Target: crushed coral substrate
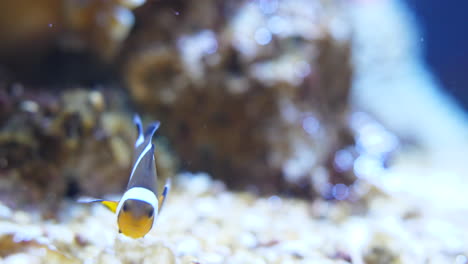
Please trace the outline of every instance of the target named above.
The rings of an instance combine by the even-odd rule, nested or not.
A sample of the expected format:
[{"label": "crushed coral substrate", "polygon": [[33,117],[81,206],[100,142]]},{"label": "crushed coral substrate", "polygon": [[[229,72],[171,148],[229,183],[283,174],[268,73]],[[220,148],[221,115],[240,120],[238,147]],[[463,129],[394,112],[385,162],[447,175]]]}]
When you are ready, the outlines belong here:
[{"label": "crushed coral substrate", "polygon": [[12,210],[5,206],[0,206],[0,263],[199,263],[204,264],[227,263],[450,263],[463,264],[467,262],[468,248],[467,224],[450,217],[435,215],[407,200],[379,193],[372,196],[367,203],[367,208],[359,208],[348,202],[331,203],[324,201],[311,202],[303,200],[283,198],[277,196],[259,197],[246,193],[235,193],[226,191],[222,182],[212,180],[207,174],[184,174],[178,176],[175,186],[152,231],[142,239],[133,240],[118,233],[114,215],[101,205],[85,206],[68,201],[56,220],[44,220],[35,214]]}]

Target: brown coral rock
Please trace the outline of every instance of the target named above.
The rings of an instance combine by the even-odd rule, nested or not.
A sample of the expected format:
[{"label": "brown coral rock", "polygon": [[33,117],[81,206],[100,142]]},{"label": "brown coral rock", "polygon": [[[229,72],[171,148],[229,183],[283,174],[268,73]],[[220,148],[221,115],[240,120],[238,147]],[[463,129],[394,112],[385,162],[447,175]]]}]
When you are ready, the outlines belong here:
[{"label": "brown coral rock", "polygon": [[355,142],[348,128],[347,117],[349,109],[348,98],[351,80],[349,32],[339,3],[327,1],[227,1],[221,2],[205,0],[196,3],[186,2],[160,1],[137,13],[137,26],[127,42],[125,75],[130,93],[141,108],[162,120],[162,129],[180,157],[183,168],[194,171],[202,170],[222,179],[232,187],[253,187],[263,192],[292,191],[298,194],[311,195],[316,171],[325,168],[330,171],[325,182],[351,184],[355,178],[351,172],[335,172],[332,165],[335,152]]},{"label": "brown coral rock", "polygon": [[3,87],[0,94],[8,103],[0,121],[0,152],[1,200],[11,206],[39,205],[47,209],[54,209],[65,195],[73,196],[82,193],[90,195],[101,195],[118,192],[123,189],[128,176],[135,135],[135,130],[129,117],[120,113],[121,109],[105,107],[98,97],[103,96],[100,92],[79,89],[66,91],[60,95],[41,90],[25,89],[18,95],[14,95]]}]

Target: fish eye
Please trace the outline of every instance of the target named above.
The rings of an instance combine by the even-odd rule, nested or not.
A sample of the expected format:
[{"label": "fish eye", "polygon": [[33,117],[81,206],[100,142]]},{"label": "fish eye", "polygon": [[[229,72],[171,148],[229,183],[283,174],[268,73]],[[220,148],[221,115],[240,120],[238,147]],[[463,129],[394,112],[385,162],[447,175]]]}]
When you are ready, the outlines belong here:
[{"label": "fish eye", "polygon": [[124,203],[123,207],[123,211],[128,211],[129,210],[128,205],[127,203]]},{"label": "fish eye", "polygon": [[154,209],[153,208],[148,211],[148,216],[149,218],[153,217],[154,213]]}]

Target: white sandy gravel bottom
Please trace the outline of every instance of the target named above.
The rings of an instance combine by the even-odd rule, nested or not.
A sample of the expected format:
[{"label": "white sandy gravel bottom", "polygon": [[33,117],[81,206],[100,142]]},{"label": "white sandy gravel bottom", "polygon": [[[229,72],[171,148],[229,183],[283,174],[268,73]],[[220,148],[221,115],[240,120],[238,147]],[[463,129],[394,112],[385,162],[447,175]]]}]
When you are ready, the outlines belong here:
[{"label": "white sandy gravel bottom", "polygon": [[[345,203],[330,204],[323,202],[312,203],[295,199],[283,199],[276,196],[260,198],[244,193],[234,193],[223,190],[222,184],[213,181],[205,174],[180,176],[176,189],[171,192],[168,200],[152,231],[142,239],[133,240],[118,233],[114,215],[101,205],[84,206],[69,202],[68,210],[61,212],[60,221],[45,221],[22,211],[13,211],[4,206],[0,206],[0,263],[194,263],[206,264],[229,263],[345,263],[351,258],[353,263],[449,263],[462,264],[467,263],[468,250],[467,221],[452,221],[448,217],[428,216],[421,210],[398,198],[378,195],[369,202],[369,211],[364,215],[351,215],[352,207]],[[3,245],[8,233],[15,242],[34,241],[33,245],[23,246],[11,253]]]}]

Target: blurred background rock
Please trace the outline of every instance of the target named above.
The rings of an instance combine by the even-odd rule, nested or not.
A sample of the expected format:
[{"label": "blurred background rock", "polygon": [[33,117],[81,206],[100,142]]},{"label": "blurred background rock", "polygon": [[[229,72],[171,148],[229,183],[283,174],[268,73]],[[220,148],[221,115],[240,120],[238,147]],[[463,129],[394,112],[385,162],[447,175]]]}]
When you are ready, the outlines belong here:
[{"label": "blurred background rock", "polygon": [[[205,0],[194,3],[182,1],[114,1],[42,0],[32,4],[28,1],[3,1],[0,10],[0,56],[2,175],[8,190],[32,185],[37,192],[5,192],[10,204],[24,205],[50,195],[52,202],[63,196],[100,195],[118,192],[127,177],[134,133],[129,116],[138,111],[146,120],[157,119],[162,121],[158,148],[161,156],[158,166],[164,178],[180,170],[204,171],[223,181],[231,188],[263,194],[277,193],[312,198],[358,200],[366,195],[358,191],[356,179],[376,176],[410,150],[418,150],[430,161],[452,168],[461,164],[451,156],[455,153],[462,154],[467,141],[465,117],[451,97],[444,93],[421,63],[422,49],[430,40],[421,36],[412,22],[416,20],[400,2],[387,0],[373,1],[304,1],[294,0],[221,1]],[[52,187],[44,187],[52,178],[56,184]]]},{"label": "blurred background rock", "polygon": [[[120,191],[113,185],[99,189],[108,179],[96,165],[103,163],[113,168],[129,168],[124,158],[130,154],[131,137],[123,136],[116,129],[134,129],[128,117],[133,111],[140,112],[147,119],[160,119],[163,124],[160,133],[167,143],[169,164],[178,164],[177,170],[205,171],[227,183],[229,187],[261,193],[280,193],[312,197],[320,195],[333,200],[332,189],[337,183],[346,188],[356,180],[350,164],[358,155],[353,129],[349,126],[349,116],[352,110],[349,103],[352,75],[350,37],[351,33],[343,3],[295,1],[221,1],[206,0],[195,3],[180,1],[71,1],[46,1],[32,5],[27,2],[4,1],[0,32],[5,40],[0,48],[3,68],[2,88],[3,96],[2,126],[5,134],[32,130],[36,132],[25,135],[34,147],[27,149],[40,160],[37,171],[60,178],[54,190],[43,192],[54,197],[83,194],[98,195]],[[12,162],[12,150],[22,143],[10,142],[6,135],[3,157],[5,175],[17,170],[19,179],[33,182],[39,175],[33,170],[25,170],[29,166],[28,157],[17,153],[18,163]],[[110,146],[116,148],[113,159],[103,159],[108,152],[101,153],[90,149],[83,150],[87,159],[80,158],[73,150],[60,148],[68,133],[78,134],[76,145],[83,147],[90,141],[102,141],[108,136]],[[69,154],[72,159],[89,169],[96,168],[94,173],[74,166],[73,176],[67,176],[68,161],[42,155],[51,145],[42,146],[40,134],[53,134],[59,153]],[[101,134],[104,116],[109,111],[120,113],[121,119],[114,119],[109,131]],[[23,120],[9,133],[16,117],[24,112],[24,105],[34,106],[29,115],[36,123]],[[347,164],[336,170],[335,153],[340,150]],[[111,171],[111,175],[117,180],[126,178],[127,174]],[[72,116],[71,121],[59,123],[61,113]],[[50,101],[36,102],[41,94],[50,97]],[[92,111],[93,100],[97,100],[99,109]],[[67,92],[80,86],[81,92]],[[67,125],[77,132],[66,132]],[[301,4],[307,4],[310,8],[302,10]],[[49,171],[49,163],[55,164]]]}]

